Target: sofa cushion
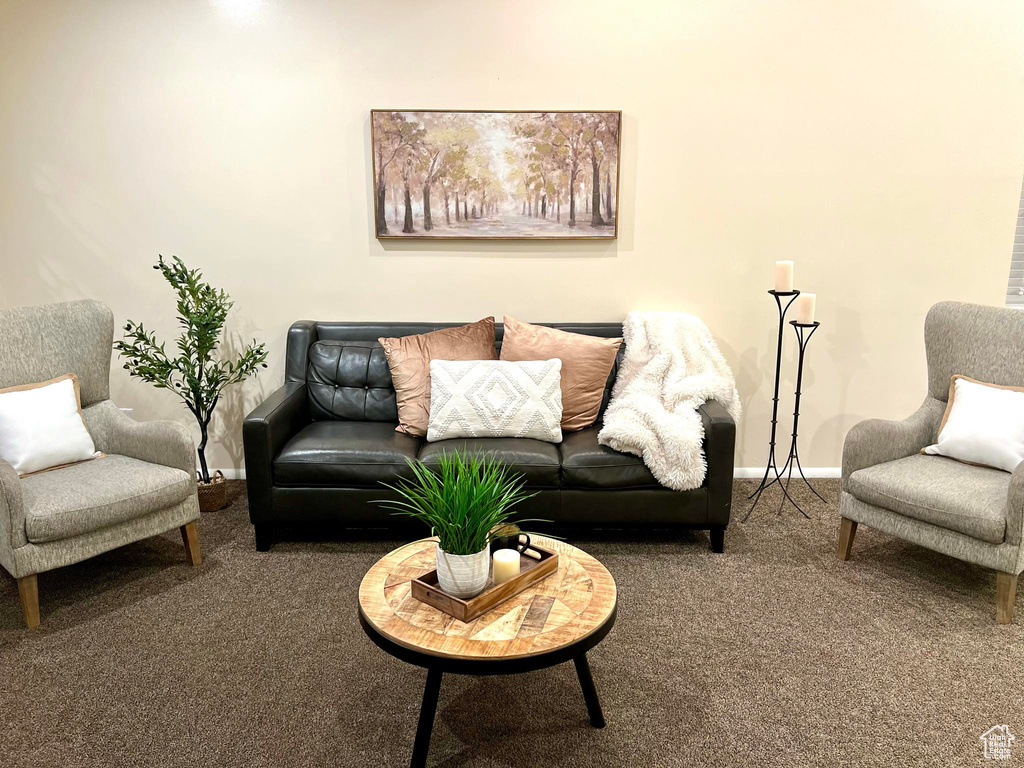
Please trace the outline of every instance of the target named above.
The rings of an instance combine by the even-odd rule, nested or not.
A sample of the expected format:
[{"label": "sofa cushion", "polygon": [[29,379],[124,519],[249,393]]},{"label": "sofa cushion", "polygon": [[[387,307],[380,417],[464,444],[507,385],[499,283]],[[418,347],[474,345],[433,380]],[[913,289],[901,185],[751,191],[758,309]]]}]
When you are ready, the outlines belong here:
[{"label": "sofa cushion", "polygon": [[415,459],[422,440],[395,431],[395,422],[317,421],[302,428],[285,444],[274,461],[274,484],[300,486],[377,486],[380,481],[392,482],[400,476],[411,477],[408,462]]},{"label": "sofa cushion", "polygon": [[419,458],[428,466],[436,466],[438,457],[445,451],[492,456],[508,465],[511,469],[525,476],[526,488],[558,488],[560,459],[557,447],[551,443],[525,438],[469,438],[445,440],[424,444],[419,453]]},{"label": "sofa cushion", "polygon": [[28,476],[21,480],[25,517],[26,536],[30,542],[39,543],[62,540],[122,523],[182,502],[191,494],[196,494],[194,478],[182,470],[141,461],[121,455],[111,455],[99,459]]},{"label": "sofa cushion", "polygon": [[852,472],[848,480],[848,490],[856,498],[903,515],[994,544],[1003,543],[1006,531],[1007,497],[1010,474],[994,469],[963,464],[944,457],[915,455]]},{"label": "sofa cushion", "polygon": [[377,342],[354,342],[318,341],[309,348],[307,380],[310,416],[315,420],[343,419],[357,421],[383,421],[396,422],[398,417],[395,394],[384,351]]},{"label": "sofa cushion", "polygon": [[559,447],[562,466],[562,488],[591,489],[661,488],[640,457],[619,452],[598,443],[597,437],[600,430],[600,425],[567,434]]}]

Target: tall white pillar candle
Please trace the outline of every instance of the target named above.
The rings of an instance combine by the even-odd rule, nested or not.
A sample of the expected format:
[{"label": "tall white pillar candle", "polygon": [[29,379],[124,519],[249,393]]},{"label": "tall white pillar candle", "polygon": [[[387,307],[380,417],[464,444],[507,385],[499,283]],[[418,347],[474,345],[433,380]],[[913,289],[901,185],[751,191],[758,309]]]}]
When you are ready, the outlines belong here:
[{"label": "tall white pillar candle", "polygon": [[520,554],[517,550],[511,549],[499,549],[493,554],[492,561],[492,576],[494,584],[498,585],[507,581],[520,574]]},{"label": "tall white pillar candle", "polygon": [[796,299],[795,316],[796,322],[803,324],[813,324],[814,322],[816,303],[816,293],[801,293]]},{"label": "tall white pillar candle", "polygon": [[784,260],[775,262],[775,290],[779,292],[789,292],[793,290],[793,284],[794,262],[791,260]]}]

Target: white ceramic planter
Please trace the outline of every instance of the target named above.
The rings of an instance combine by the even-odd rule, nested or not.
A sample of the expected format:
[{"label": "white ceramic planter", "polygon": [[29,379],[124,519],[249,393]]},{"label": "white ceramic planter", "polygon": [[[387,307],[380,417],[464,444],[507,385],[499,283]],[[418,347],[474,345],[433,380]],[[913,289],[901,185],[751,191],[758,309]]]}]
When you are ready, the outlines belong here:
[{"label": "white ceramic planter", "polygon": [[444,552],[438,543],[436,547],[436,558],[438,585],[446,593],[462,599],[473,597],[483,591],[489,574],[490,550],[486,548],[477,553],[469,555],[454,555]]}]

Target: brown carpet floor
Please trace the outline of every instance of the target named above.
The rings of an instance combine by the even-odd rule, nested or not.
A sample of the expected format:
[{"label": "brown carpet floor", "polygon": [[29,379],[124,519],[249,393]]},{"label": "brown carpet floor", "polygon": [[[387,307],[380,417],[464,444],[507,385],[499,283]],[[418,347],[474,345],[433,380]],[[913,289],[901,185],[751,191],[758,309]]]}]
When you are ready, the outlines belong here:
[{"label": "brown carpet floor", "polygon": [[[620,598],[617,626],[590,658],[608,721],[605,730],[591,730],[571,664],[518,677],[445,678],[430,756],[432,766],[600,766],[983,765],[980,735],[992,725],[1007,723],[1019,738],[1015,761],[1024,761],[1024,616],[1013,626],[995,625],[993,574],[862,528],[850,562],[836,559],[838,481],[817,481],[830,505],[806,502],[813,519],[806,522],[791,507],[780,517],[764,502],[749,523],[739,524],[751,482],[739,482],[724,555],[712,555],[704,532],[669,539],[573,541],[603,560],[617,580]],[[0,766],[404,766],[408,763],[425,673],[384,654],[365,637],[356,620],[356,589],[362,575],[394,542],[336,541],[278,543],[269,554],[255,552],[242,485],[236,483],[231,508],[204,516],[199,528],[205,561],[200,569],[187,568],[178,531],[39,577],[43,628],[24,631],[14,580],[0,578]]]}]

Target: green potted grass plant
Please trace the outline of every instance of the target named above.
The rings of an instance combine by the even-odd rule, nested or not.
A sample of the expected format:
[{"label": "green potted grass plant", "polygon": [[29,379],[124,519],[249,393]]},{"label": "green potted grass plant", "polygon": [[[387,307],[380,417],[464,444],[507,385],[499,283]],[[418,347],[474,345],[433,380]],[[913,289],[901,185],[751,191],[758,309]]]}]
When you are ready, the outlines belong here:
[{"label": "green potted grass plant", "polygon": [[177,255],[168,263],[161,255],[154,269],[159,270],[177,294],[178,323],[183,330],[176,343],[177,354],[168,355],[164,344],[141,324],[130,320],[124,324],[124,338],[113,345],[124,360],[123,366],[131,375],[177,395],[194,416],[200,429],[201,439],[197,449],[199,462],[197,477],[200,506],[204,512],[223,508],[226,504],[226,489],[222,472],[211,476],[206,458],[209,425],[224,388],[247,379],[266,366],[267,351],[264,344],[252,341],[234,361],[218,359],[217,352],[226,318],[233,303],[226,293],[204,281],[200,270],[189,269]]},{"label": "green potted grass plant", "polygon": [[440,454],[436,470],[418,461],[410,462],[413,479],[399,479],[395,485],[383,484],[400,496],[399,500],[381,500],[376,502],[396,514],[413,517],[427,524],[438,539],[436,550],[438,585],[445,592],[459,598],[473,597],[483,590],[488,579],[492,530],[506,523],[515,505],[535,495],[522,492],[524,480],[493,457],[467,456],[454,452]]}]

